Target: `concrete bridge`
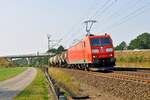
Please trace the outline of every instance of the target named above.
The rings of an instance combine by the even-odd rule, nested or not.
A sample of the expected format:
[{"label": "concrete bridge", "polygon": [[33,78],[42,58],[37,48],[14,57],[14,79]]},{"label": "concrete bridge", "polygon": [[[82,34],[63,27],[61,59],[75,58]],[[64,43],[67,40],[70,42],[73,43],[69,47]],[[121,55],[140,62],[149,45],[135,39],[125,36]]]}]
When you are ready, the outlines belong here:
[{"label": "concrete bridge", "polygon": [[4,56],[0,56],[0,58],[5,58],[9,60],[10,61],[21,58],[25,58],[27,60],[28,64],[30,64],[32,59],[32,58],[36,58],[39,57],[37,58],[42,57],[50,57],[54,55],[53,53],[38,53],[34,54],[29,54],[15,55],[10,55]]}]

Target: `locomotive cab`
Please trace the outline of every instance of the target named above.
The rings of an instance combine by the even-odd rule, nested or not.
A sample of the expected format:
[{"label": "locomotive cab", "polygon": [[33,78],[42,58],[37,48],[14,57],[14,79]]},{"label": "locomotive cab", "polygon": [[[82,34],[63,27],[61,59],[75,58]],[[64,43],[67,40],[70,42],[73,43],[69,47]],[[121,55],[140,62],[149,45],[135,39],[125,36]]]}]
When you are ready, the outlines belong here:
[{"label": "locomotive cab", "polygon": [[100,67],[104,69],[102,70],[109,69],[107,68],[113,69],[113,65],[114,67],[115,65],[114,50],[111,37],[109,35],[105,34],[106,35],[96,36],[91,36],[89,37],[91,48],[92,61],[92,65],[97,68]]}]

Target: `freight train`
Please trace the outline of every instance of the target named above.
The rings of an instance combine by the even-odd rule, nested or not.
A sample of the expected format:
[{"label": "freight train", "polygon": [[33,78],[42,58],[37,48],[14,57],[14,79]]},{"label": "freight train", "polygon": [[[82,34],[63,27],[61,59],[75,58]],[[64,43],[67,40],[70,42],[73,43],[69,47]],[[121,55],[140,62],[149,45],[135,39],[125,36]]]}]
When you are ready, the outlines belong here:
[{"label": "freight train", "polygon": [[101,70],[105,71],[112,70],[114,69],[116,58],[115,60],[114,53],[114,49],[111,37],[107,34],[106,33],[103,35],[89,35],[85,37],[79,42],[75,45],[67,49],[67,51],[65,51],[52,57],[49,59],[49,63],[51,66],[55,66],[71,68],[76,68],[88,70]]}]

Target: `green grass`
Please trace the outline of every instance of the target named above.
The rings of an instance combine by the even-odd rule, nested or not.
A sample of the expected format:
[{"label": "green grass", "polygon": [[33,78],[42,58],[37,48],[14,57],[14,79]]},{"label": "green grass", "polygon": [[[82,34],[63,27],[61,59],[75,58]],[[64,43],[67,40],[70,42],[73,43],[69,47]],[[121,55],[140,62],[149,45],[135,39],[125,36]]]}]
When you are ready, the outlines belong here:
[{"label": "green grass", "polygon": [[14,100],[48,100],[48,83],[43,72],[39,69],[36,70],[38,71],[36,76],[32,83],[23,90],[19,95],[14,98]]},{"label": "green grass", "polygon": [[14,68],[0,68],[0,81],[2,81],[13,77],[19,74],[27,69],[28,68],[22,67],[16,67]]},{"label": "green grass", "polygon": [[76,81],[76,83],[74,80],[71,76],[60,69],[56,68],[49,68],[49,72],[52,77],[59,83],[63,83],[64,84],[75,94],[77,94],[80,86],[80,82]]}]

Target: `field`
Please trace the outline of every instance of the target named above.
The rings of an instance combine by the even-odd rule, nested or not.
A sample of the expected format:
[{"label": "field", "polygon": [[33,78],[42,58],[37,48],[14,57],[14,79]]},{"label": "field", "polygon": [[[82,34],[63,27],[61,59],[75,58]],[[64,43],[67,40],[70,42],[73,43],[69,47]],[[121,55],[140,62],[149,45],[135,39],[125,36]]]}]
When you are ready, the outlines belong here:
[{"label": "field", "polygon": [[38,71],[37,75],[31,84],[24,89],[19,95],[14,98],[14,100],[48,100],[48,83],[43,72],[39,69],[37,69]]},{"label": "field", "polygon": [[2,81],[8,79],[17,75],[26,70],[28,68],[22,67],[16,67],[14,68],[0,68],[0,81]]},{"label": "field", "polygon": [[118,65],[116,66],[122,66],[123,67],[127,66],[132,67],[147,68],[150,68],[150,51],[116,51],[115,54],[115,56],[117,60],[116,64]]}]

